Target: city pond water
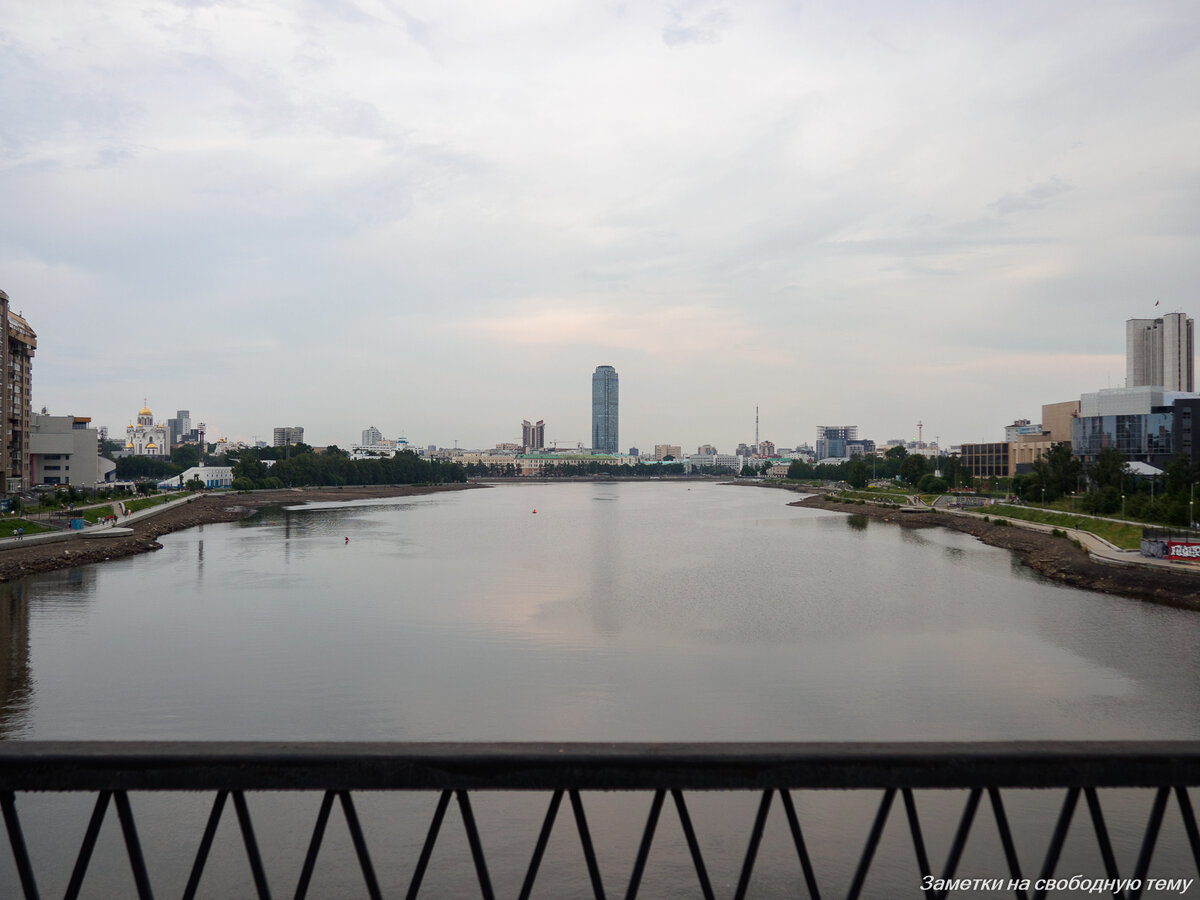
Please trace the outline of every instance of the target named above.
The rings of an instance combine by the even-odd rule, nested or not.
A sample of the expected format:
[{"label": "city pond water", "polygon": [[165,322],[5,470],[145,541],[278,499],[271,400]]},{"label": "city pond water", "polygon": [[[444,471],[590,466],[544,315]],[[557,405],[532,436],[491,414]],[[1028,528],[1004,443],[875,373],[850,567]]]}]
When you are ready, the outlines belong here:
[{"label": "city pond water", "polygon": [[[163,537],[160,552],[1,585],[0,732],[6,740],[847,741],[1200,738],[1200,615],[1051,584],[969,536],[790,506],[787,492],[708,484],[653,482],[526,485],[348,504],[324,503],[267,510],[239,523],[207,526]],[[835,897],[849,884],[879,799],[879,792],[803,792],[795,799],[819,878]],[[134,800],[151,875],[167,897],[181,893],[212,797],[138,795]],[[429,795],[367,795],[358,801],[385,895],[403,894],[437,798]],[[91,799],[72,795],[21,796],[20,808],[45,895],[61,894],[87,823]],[[481,794],[475,802],[496,890],[516,896],[548,797]],[[688,798],[702,848],[719,895],[736,883],[758,797],[715,793]],[[250,800],[273,885],[292,891],[320,797],[258,794]],[[651,797],[605,794],[584,798],[605,878],[624,889]],[[641,895],[697,896],[697,885],[681,830],[667,807]],[[1036,877],[1063,795],[1031,791],[1006,794],[1026,875]],[[863,896],[918,896],[919,879],[902,811],[895,811]],[[803,894],[803,875],[778,808],[765,835],[751,895]],[[544,897],[592,896],[570,816],[561,814],[539,882]],[[427,877],[428,896],[470,896],[476,882],[465,840],[451,813]],[[1131,874],[1152,798],[1147,792],[1101,791],[1122,874]],[[229,812],[200,892],[209,897],[250,895],[253,883]],[[83,893],[101,897],[133,891],[114,816],[106,827]],[[935,870],[945,855],[966,796],[957,792],[922,792],[918,799]],[[977,878],[1009,875],[986,802],[958,871]],[[337,896],[358,877],[346,830],[330,825],[329,863],[317,867],[312,896]],[[1105,874],[1085,814],[1077,814],[1058,872]],[[1177,815],[1168,817],[1152,871],[1171,878],[1194,869]],[[0,854],[0,896],[18,890],[11,855]]]}]

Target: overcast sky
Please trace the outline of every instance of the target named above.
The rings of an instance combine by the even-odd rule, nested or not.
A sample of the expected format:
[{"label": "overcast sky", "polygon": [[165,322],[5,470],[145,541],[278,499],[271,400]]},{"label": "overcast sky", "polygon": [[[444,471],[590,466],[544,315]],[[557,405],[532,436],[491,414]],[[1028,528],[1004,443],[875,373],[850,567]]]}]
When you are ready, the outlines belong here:
[{"label": "overcast sky", "polygon": [[369,424],[422,445],[482,447],[520,439],[520,420],[545,419],[547,440],[590,443],[590,378],[600,363],[619,370],[621,448],[752,442],[757,404],[763,437],[785,447],[813,441],[817,424],[854,424],[875,440],[940,436],[942,444],[997,439],[1014,418],[1040,419],[1040,406],[1124,382],[1124,320],[1169,311],[1200,312],[1200,5],[1192,1],[1126,3],[475,2],[360,0],[313,2],[2,2],[0,21],[0,285],[38,333],[33,403],[122,431],[145,401],[160,420],[185,407],[216,436],[269,439],[273,425],[304,425],[309,443],[351,444]]}]

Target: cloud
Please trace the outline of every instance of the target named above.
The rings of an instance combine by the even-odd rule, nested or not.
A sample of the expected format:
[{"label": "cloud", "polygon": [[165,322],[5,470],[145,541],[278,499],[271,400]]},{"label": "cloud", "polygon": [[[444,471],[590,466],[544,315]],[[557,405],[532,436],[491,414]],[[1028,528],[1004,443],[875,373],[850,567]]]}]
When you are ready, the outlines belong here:
[{"label": "cloud", "polygon": [[669,47],[674,48],[694,44],[711,44],[720,40],[721,32],[729,27],[731,18],[724,4],[703,0],[694,0],[669,9],[670,21],[662,28],[662,41]]},{"label": "cloud", "polygon": [[[543,363],[583,379],[602,361],[630,372],[629,410],[644,390],[647,429],[670,410],[674,435],[627,432],[631,443],[745,440],[744,412],[757,402],[781,424],[780,443],[811,437],[813,424],[855,417],[865,434],[899,433],[937,406],[944,433],[987,434],[1015,410],[1101,386],[1123,344],[1123,323],[1147,297],[1184,308],[1200,279],[1195,148],[1200,125],[1179,85],[1200,81],[1200,7],[1183,2],[1055,8],[1024,2],[972,12],[933,6],[752,4],[675,0],[662,4],[564,4],[541,0],[501,9],[453,0],[363,0],[171,4],[142,0],[108,6],[68,1],[9,5],[0,37],[0,187],[8,227],[0,231],[0,282],[40,335],[34,400],[121,425],[147,392],[239,432],[263,431],[271,414],[329,429],[312,437],[344,443],[385,410],[427,443],[495,444],[494,427],[538,407],[578,437],[576,396],[532,372]],[[173,329],[202,320],[213,366],[198,381],[193,360],[172,366]],[[143,348],[133,373],[111,366],[111,346],[88,347],[106,324],[118,325],[122,344]],[[423,385],[418,389],[357,391],[361,384]],[[473,397],[470,385],[488,384],[489,401]]]},{"label": "cloud", "polygon": [[1052,199],[1073,189],[1071,185],[1065,183],[1057,175],[1030,187],[1020,194],[1008,193],[989,205],[990,209],[1003,216],[1042,208]]},{"label": "cloud", "polygon": [[755,360],[765,365],[776,353],[760,345],[754,329],[732,311],[684,305],[651,306],[647,305],[616,305],[599,297],[582,307],[553,306],[499,317],[485,317],[464,321],[461,328],[504,346],[536,346],[552,348],[567,357],[576,356],[579,347],[604,348],[600,351],[631,351],[661,360],[668,359],[680,364],[720,361],[725,364]]}]

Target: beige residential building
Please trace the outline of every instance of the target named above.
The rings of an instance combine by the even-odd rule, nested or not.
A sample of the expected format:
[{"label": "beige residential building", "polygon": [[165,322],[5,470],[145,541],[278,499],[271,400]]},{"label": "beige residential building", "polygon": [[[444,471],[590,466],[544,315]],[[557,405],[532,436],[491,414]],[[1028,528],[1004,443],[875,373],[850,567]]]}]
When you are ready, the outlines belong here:
[{"label": "beige residential building", "polygon": [[654,458],[658,460],[664,460],[668,455],[677,460],[682,459],[682,450],[680,445],[676,445],[656,444],[654,451]]},{"label": "beige residential building", "polygon": [[0,290],[0,311],[6,323],[6,339],[3,344],[3,359],[0,364],[3,380],[3,389],[0,393],[0,416],[3,420],[5,437],[3,467],[6,492],[11,493],[28,489],[30,485],[31,371],[37,343],[36,335],[24,318],[11,310],[8,294]]}]

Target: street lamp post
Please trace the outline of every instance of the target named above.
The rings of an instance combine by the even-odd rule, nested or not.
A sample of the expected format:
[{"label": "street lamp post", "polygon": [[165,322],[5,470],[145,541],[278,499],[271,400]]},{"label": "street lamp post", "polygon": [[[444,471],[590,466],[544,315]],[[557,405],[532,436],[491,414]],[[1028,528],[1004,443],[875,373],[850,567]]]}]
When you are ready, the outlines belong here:
[{"label": "street lamp post", "polygon": [[1122,518],[1126,517],[1125,516],[1125,494],[1121,494],[1122,504]]}]

